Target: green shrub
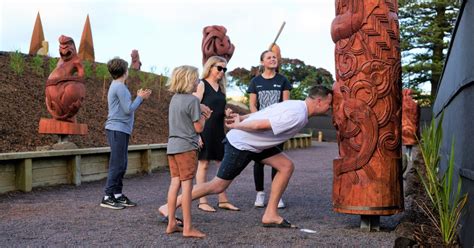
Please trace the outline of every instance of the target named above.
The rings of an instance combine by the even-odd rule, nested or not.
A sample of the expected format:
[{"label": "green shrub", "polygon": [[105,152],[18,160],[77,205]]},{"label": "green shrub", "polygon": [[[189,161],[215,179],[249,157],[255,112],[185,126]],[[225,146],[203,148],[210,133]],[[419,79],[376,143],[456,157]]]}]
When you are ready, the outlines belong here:
[{"label": "green shrub", "polygon": [[21,75],[24,71],[25,64],[25,60],[23,56],[20,52],[19,50],[14,51],[16,52],[10,53],[10,67],[15,74],[17,75]]},{"label": "green shrub", "polygon": [[84,73],[84,77],[87,78],[91,78],[93,74],[92,65],[92,63],[86,60],[85,60],[81,63],[83,63]]},{"label": "green shrub", "polygon": [[32,69],[35,74],[39,76],[44,76],[44,70],[43,66],[44,62],[43,57],[41,55],[37,55],[33,57],[32,62]]},{"label": "green shrub", "polygon": [[434,209],[429,208],[426,204],[420,206],[440,233],[445,245],[453,245],[457,240],[459,220],[463,209],[467,201],[467,194],[461,195],[461,186],[462,184],[460,176],[458,179],[457,189],[453,189],[454,165],[454,138],[452,141],[450,155],[446,171],[440,177],[440,147],[443,133],[442,128],[443,114],[436,125],[434,118],[431,122],[430,126],[423,129],[421,136],[420,149],[425,163],[424,172],[417,171],[427,194],[432,202]]},{"label": "green shrub", "polygon": [[52,72],[56,67],[59,60],[58,58],[50,57],[48,61],[48,64],[49,74],[53,73]]},{"label": "green shrub", "polygon": [[96,78],[103,80],[107,79],[111,76],[110,75],[108,71],[107,66],[104,64],[96,64],[95,72]]}]

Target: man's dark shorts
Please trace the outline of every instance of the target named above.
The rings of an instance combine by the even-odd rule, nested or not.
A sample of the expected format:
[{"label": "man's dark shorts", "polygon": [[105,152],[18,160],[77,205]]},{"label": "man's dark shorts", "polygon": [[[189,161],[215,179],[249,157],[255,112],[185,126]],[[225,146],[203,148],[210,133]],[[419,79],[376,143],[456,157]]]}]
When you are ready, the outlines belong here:
[{"label": "man's dark shorts", "polygon": [[224,157],[218,170],[217,177],[226,180],[232,180],[239,175],[252,160],[257,161],[261,161],[282,152],[282,150],[277,146],[263,150],[261,153],[257,153],[249,151],[243,151],[238,149],[234,147],[226,140],[222,141],[225,145]]}]

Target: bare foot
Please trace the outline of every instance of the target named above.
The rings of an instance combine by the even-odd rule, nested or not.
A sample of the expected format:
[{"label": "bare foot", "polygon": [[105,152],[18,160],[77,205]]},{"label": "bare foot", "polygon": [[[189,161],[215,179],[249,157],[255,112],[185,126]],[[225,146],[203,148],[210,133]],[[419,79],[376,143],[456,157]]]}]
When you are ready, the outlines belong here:
[{"label": "bare foot", "polygon": [[183,229],[175,224],[176,225],[168,225],[166,231],[167,234],[171,234],[177,232],[182,232],[183,230]]},{"label": "bare foot", "polygon": [[283,219],[281,216],[268,216],[264,215],[262,218],[262,223],[281,223]]},{"label": "bare foot", "polygon": [[183,237],[194,238],[203,238],[207,235],[194,228],[190,229],[192,230],[187,231],[183,231]]},{"label": "bare foot", "polygon": [[164,216],[168,216],[168,209],[167,205],[164,205],[160,206],[158,210],[161,215]]}]

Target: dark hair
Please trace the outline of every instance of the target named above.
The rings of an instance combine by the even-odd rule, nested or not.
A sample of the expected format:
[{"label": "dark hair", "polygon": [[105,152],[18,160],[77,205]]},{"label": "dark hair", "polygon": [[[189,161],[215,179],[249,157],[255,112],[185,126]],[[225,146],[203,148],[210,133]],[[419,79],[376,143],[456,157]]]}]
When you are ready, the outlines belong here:
[{"label": "dark hair", "polygon": [[269,52],[274,52],[270,50],[266,50],[262,52],[260,56],[260,61],[263,61],[265,54]]},{"label": "dark hair", "polygon": [[107,66],[108,70],[114,80],[115,79],[122,77],[125,74],[128,69],[128,62],[127,62],[124,60],[117,57],[115,57],[107,62]]},{"label": "dark hair", "polygon": [[308,97],[313,99],[317,97],[326,98],[330,93],[331,95],[333,94],[332,90],[327,88],[327,87],[320,85],[315,85],[310,88],[308,92]]}]

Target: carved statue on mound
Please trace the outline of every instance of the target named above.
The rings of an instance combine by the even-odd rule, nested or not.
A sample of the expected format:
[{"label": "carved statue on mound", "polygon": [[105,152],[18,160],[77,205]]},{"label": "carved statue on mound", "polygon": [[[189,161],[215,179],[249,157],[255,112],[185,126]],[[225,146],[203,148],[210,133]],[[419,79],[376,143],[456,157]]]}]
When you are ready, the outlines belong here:
[{"label": "carved statue on mound", "polygon": [[205,63],[209,57],[214,56],[220,56],[225,58],[228,63],[233,54],[235,48],[233,44],[231,43],[229,38],[226,34],[227,31],[225,27],[221,26],[213,25],[215,26],[208,26],[203,29],[203,35],[202,46],[203,58],[202,62]]},{"label": "carved statue on mound", "polygon": [[131,57],[132,60],[130,66],[131,69],[140,70],[142,63],[141,63],[138,51],[138,50],[133,49],[135,50],[132,50]]},{"label": "carved statue on mound", "polygon": [[420,115],[420,108],[417,103],[413,100],[412,95],[413,91],[410,89],[403,89],[403,98],[402,111],[403,109],[402,116],[402,139],[403,145],[410,146],[418,144],[416,136],[418,136]]},{"label": "carved statue on mound", "polygon": [[401,117],[401,75],[397,0],[336,0],[336,17],[332,23],[331,34],[336,46],[335,52],[336,66],[336,83],[334,84],[333,121],[336,126],[340,157],[334,160],[333,198],[334,211],[342,213],[359,214],[363,216],[395,214],[403,210],[403,200],[401,174],[401,135],[400,131]]},{"label": "carved statue on mound", "polygon": [[84,71],[82,63],[77,54],[74,42],[72,38],[62,35],[59,38],[60,47],[59,51],[60,57],[56,67],[49,76],[46,85],[46,105],[49,112],[53,117],[53,119],[71,122],[76,122],[75,116],[79,110],[85,97],[84,75]]}]

